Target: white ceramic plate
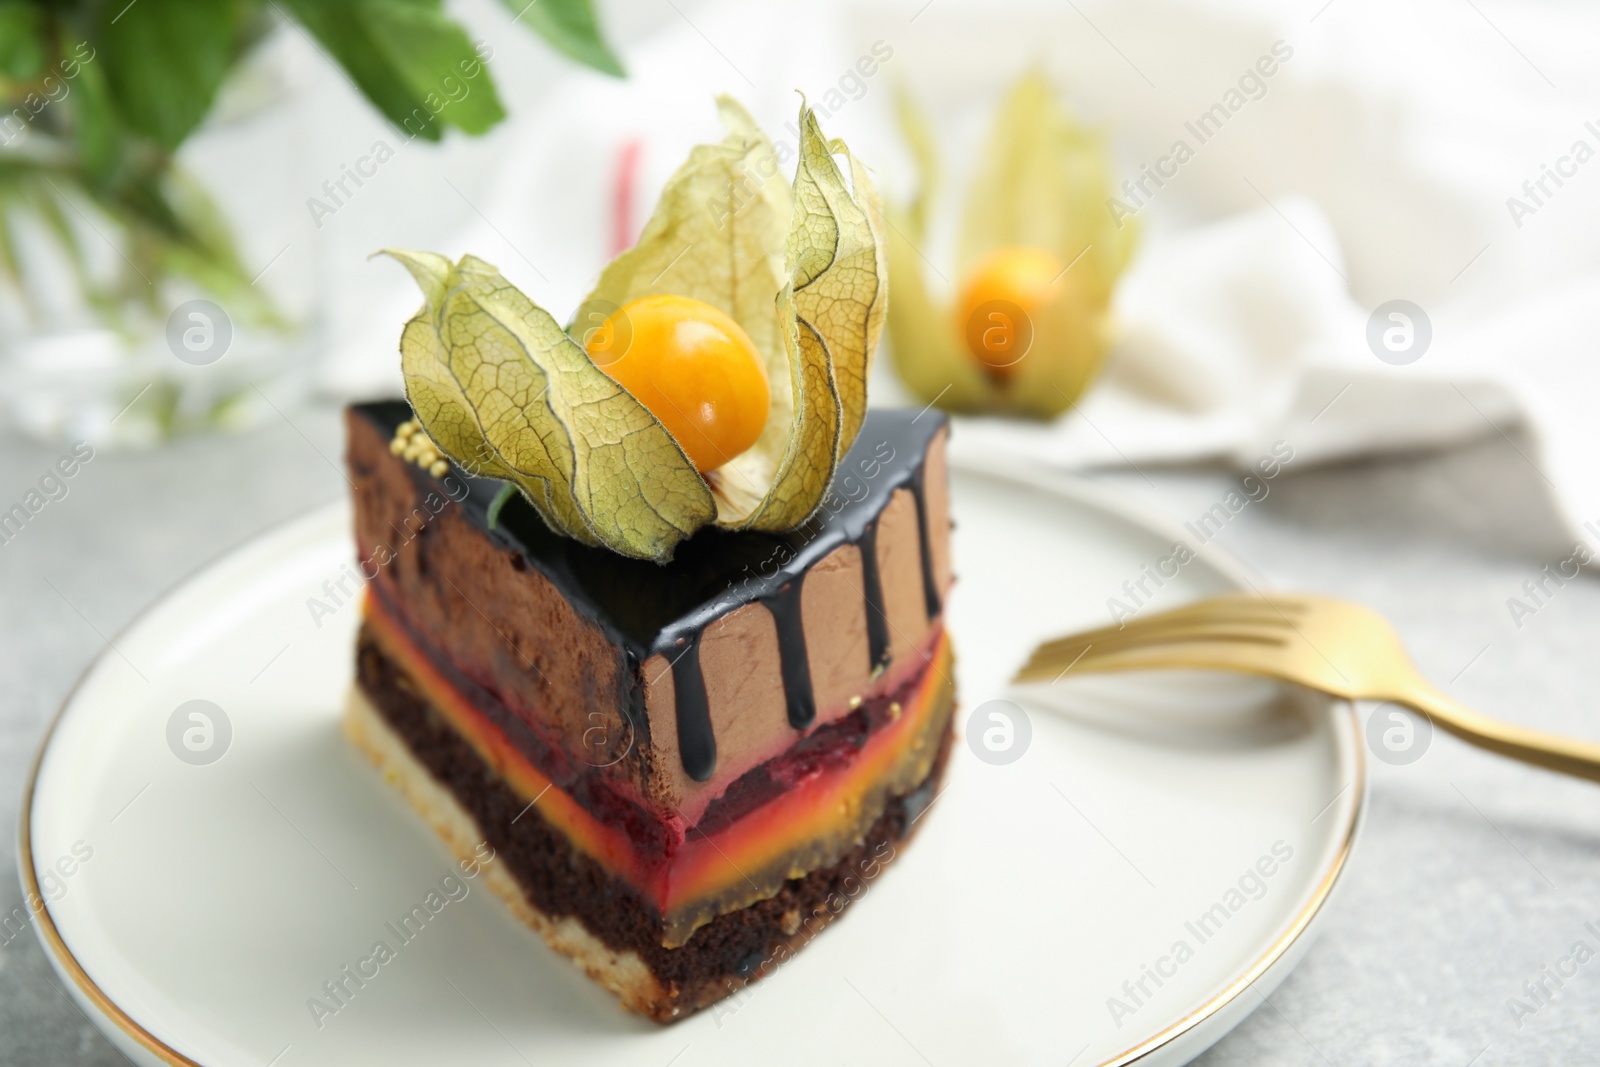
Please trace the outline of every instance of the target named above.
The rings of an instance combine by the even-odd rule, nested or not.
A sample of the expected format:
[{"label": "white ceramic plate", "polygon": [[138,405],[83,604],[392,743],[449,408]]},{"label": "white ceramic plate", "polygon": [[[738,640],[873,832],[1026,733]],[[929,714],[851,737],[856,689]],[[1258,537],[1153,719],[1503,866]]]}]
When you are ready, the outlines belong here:
[{"label": "white ceramic plate", "polygon": [[[330,507],[269,535],[204,570],[145,614],[87,671],[48,735],[25,801],[21,840],[24,887],[50,899],[36,921],[53,963],[88,1013],[136,1063],[273,1064],[731,1064],[1177,1064],[1192,1058],[1253,1010],[1300,957],[1357,832],[1366,787],[1358,733],[1349,707],[1259,681],[1193,674],[1089,679],[1024,693],[1004,684],[1037,639],[1106,621],[1106,599],[1170,554],[1178,535],[1113,505],[1094,487],[964,469],[954,475],[958,586],[948,606],[958,654],[962,723],[990,699],[1009,698],[1025,709],[1032,740],[1016,762],[995,766],[958,743],[945,790],[905,854],[861,895],[851,913],[772,977],[725,1004],[666,1029],[633,1018],[515,921],[479,882],[402,946],[385,925],[423,900],[453,865],[432,834],[344,741],[338,725],[359,609],[352,600],[315,620],[306,604],[352,560],[346,507]],[[214,763],[179,760],[167,738],[176,709],[196,699],[222,708],[232,735],[213,734]],[[1209,548],[1158,591],[1158,607],[1239,585],[1242,572]],[[396,956],[321,1025],[307,1003],[383,939]]]}]

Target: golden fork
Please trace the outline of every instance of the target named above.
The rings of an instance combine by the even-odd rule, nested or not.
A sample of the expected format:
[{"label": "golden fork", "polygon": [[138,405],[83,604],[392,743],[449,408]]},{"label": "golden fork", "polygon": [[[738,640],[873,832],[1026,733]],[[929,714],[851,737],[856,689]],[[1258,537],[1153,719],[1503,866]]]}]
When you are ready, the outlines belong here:
[{"label": "golden fork", "polygon": [[1055,681],[1068,674],[1159,669],[1201,669],[1253,674],[1286,681],[1348,699],[1392,702],[1425,714],[1434,723],[1467,742],[1511,758],[1600,782],[1600,744],[1570,739],[1498,721],[1461,705],[1423,678],[1410,661],[1397,634],[1384,618],[1362,605],[1317,595],[1223,595],[1128,623],[1074,634],[1042,643],[1016,677],[1016,682]]}]

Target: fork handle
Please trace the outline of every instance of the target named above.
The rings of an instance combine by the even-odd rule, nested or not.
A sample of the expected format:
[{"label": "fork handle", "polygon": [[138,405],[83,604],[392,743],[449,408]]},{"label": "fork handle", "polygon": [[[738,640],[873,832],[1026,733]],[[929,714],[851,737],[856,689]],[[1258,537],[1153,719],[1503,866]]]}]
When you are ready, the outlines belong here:
[{"label": "fork handle", "polygon": [[1392,700],[1427,715],[1431,721],[1466,742],[1509,758],[1600,783],[1600,744],[1533,730],[1489,717],[1455,701],[1430,685],[1421,681]]}]

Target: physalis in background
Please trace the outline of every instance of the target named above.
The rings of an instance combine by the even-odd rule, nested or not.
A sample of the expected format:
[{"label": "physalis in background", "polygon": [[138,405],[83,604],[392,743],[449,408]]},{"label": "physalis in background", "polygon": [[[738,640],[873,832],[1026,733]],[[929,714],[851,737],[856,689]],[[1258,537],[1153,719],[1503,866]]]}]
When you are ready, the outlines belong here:
[{"label": "physalis in background", "polygon": [[726,97],[718,105],[728,135],[718,144],[698,145],[668,182],[638,244],[612,260],[566,329],[484,261],[468,255],[455,264],[433,253],[391,251],[421,285],[426,304],[406,326],[400,343],[407,396],[430,441],[471,473],[515,484],[554,531],[632,557],[666,561],[681,541],[706,525],[777,532],[796,529],[815,512],[865,416],[867,378],[887,307],[887,268],[881,209],[869,178],[842,143],[825,139],[809,106],[800,109],[797,171],[791,186],[778,172],[796,151],[774,146],[739,105]]},{"label": "physalis in background", "polygon": [[906,92],[899,97],[899,118],[920,172],[917,196],[893,215],[888,260],[896,297],[888,319],[894,364],[901,379],[920,400],[954,412],[1054,417],[1075,403],[1099,371],[1110,341],[1110,302],[1115,284],[1138,242],[1135,220],[1116,221],[1107,209],[1112,179],[1103,141],[1068,115],[1041,72],[1027,74],[1007,95],[975,169],[958,235],[955,291],[949,304],[929,294],[921,249],[938,180],[937,150],[929,125]]}]

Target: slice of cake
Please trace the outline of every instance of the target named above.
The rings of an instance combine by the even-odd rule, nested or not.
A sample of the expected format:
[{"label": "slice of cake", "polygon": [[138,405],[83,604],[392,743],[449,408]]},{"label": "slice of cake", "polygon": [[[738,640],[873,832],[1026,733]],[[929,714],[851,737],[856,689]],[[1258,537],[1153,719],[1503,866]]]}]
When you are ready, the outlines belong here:
[{"label": "slice of cake", "polygon": [[440,479],[390,448],[411,425],[408,406],[392,403],[353,407],[347,416],[358,548],[370,581],[346,728],[353,739],[464,859],[483,841],[495,850],[489,881],[522,918],[635,1010],[664,1022],[708,1004],[779,965],[871,885],[936,792],[951,740],[952,672],[940,608],[950,580],[943,416],[873,410],[842,468],[848,472],[812,523],[785,535],[707,530],[684,543],[667,566],[632,559],[559,537],[519,496],[488,520],[499,484],[452,469]]},{"label": "slice of cake", "polygon": [[886,306],[884,224],[868,175],[803,107],[793,186],[775,179],[784,157],[735,103],[722,101],[726,139],[697,147],[670,182],[637,245],[614,259],[566,328],[482,260],[394,251],[425,296],[400,338],[407,401],[353,407],[347,417],[358,548],[368,586],[347,733],[464,860],[483,859],[489,883],[522,919],[635,1010],[665,1022],[702,1007],[773,971],[876,880],[936,794],[950,746],[954,683],[941,606],[951,582],[944,418],[935,412],[867,411],[866,385]]}]

